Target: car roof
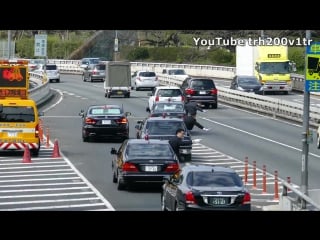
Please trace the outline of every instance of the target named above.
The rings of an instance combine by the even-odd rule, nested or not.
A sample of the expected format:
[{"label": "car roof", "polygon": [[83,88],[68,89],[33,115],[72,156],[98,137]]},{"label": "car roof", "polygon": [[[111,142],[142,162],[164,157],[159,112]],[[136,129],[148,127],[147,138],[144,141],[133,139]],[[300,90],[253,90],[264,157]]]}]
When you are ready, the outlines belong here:
[{"label": "car roof", "polygon": [[168,85],[166,86],[157,86],[156,89],[180,89],[180,87],[176,86],[172,86]]},{"label": "car roof", "polygon": [[235,173],[235,170],[231,168],[227,167],[219,166],[213,166],[197,164],[189,164],[191,165],[186,165],[182,168],[189,171],[199,171],[204,172],[202,171],[208,172],[206,171],[222,172]]},{"label": "car roof", "polygon": [[147,118],[146,122],[147,121],[165,121],[169,120],[172,121],[176,121],[183,122],[183,119],[175,117],[165,116],[166,117],[160,116],[162,117],[151,117]]},{"label": "car roof", "polygon": [[137,139],[131,138],[133,139],[128,139],[128,144],[132,144],[130,143],[137,144],[148,144],[152,143],[161,144],[165,144],[165,145],[169,144],[168,140],[152,139],[144,140],[146,139]]},{"label": "car roof", "polygon": [[89,108],[96,107],[101,107],[114,108],[118,108],[122,109],[122,107],[118,105],[112,104],[96,104],[94,105],[90,105]]}]

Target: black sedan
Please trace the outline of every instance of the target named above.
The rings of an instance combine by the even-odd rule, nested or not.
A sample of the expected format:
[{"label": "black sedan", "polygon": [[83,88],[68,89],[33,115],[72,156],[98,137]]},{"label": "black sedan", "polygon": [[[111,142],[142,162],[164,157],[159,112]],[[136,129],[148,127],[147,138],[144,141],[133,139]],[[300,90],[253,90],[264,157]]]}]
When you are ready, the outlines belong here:
[{"label": "black sedan", "polygon": [[145,110],[149,113],[149,117],[160,117],[164,115],[171,117],[184,118],[186,117],[186,113],[184,105],[184,103],[180,102],[168,101],[170,102],[155,102],[153,105],[152,109],[151,110],[148,106]]},{"label": "black sedan", "polygon": [[117,189],[122,190],[131,185],[138,183],[156,183],[163,184],[163,179],[165,176],[169,176],[178,171],[180,167],[178,159],[170,145],[167,141],[152,139],[148,140],[140,139],[126,139],[118,149],[112,148],[110,153],[114,156],[112,160],[112,170],[113,174],[112,179],[114,183],[117,183]]},{"label": "black sedan", "polygon": [[244,92],[254,93],[259,94],[263,94],[263,86],[255,76],[237,75],[236,75],[231,82],[230,89],[238,90]]},{"label": "black sedan", "polygon": [[160,117],[150,117],[141,122],[141,120],[137,121],[137,125],[135,127],[137,131],[136,135],[138,139],[145,139],[143,138],[154,139],[169,140],[176,135],[176,130],[180,128],[184,129],[185,135],[183,141],[184,142],[183,146],[180,146],[180,154],[184,161],[187,162],[191,161],[192,155],[192,144],[191,135],[189,130],[187,130],[186,126],[182,118],[173,118],[166,116]]},{"label": "black sedan", "polygon": [[230,210],[251,211],[251,196],[243,184],[242,180],[238,174],[231,168],[205,165],[185,165],[180,171],[165,180],[163,187],[163,191],[161,195],[161,208],[164,212],[168,210],[173,211],[198,210]]},{"label": "black sedan", "polygon": [[129,112],[124,112],[122,107],[117,105],[108,105],[103,104],[99,105],[91,105],[86,111],[82,110],[79,114],[82,118],[82,136],[84,143],[92,139],[104,138],[105,139],[112,139],[117,138],[123,140],[129,138],[129,122],[127,116],[132,114]]}]

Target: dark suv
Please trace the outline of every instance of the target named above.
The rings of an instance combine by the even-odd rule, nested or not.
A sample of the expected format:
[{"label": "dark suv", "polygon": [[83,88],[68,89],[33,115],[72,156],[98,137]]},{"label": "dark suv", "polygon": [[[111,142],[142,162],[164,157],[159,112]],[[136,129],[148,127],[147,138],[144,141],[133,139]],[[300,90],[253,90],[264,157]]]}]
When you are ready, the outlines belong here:
[{"label": "dark suv", "polygon": [[190,101],[196,102],[205,105],[206,108],[212,108],[216,109],[218,106],[218,96],[217,98],[218,91],[213,80],[209,78],[193,78],[189,77],[184,80],[181,86],[181,90],[182,90],[186,98]]}]

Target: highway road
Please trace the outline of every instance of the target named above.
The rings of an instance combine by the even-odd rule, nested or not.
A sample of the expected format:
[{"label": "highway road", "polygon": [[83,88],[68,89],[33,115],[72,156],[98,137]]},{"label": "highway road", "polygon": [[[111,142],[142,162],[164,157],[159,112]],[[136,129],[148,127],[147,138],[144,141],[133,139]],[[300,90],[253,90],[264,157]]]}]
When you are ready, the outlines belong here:
[{"label": "highway road", "polygon": [[[198,120],[212,131],[204,132],[199,129],[192,130],[192,138],[202,138],[201,144],[195,144],[193,148],[193,162],[198,163],[230,166],[238,171],[240,175],[244,177],[244,160],[247,156],[249,163],[249,173],[247,186],[252,195],[253,210],[261,210],[263,206],[271,205],[279,203],[275,193],[274,171],[278,171],[280,180],[291,176],[292,183],[299,187],[301,179],[301,135],[302,131],[301,124],[295,124],[263,116],[220,103],[218,109],[209,109],[208,113],[199,113]],[[57,139],[63,155],[78,172],[78,176],[87,184],[90,192],[96,192],[94,198],[105,206],[110,206],[103,208],[108,210],[112,209],[120,211],[160,211],[160,186],[152,186],[125,191],[118,191],[112,180],[110,147],[118,147],[120,142],[97,142],[83,143],[81,136],[81,119],[78,113],[92,104],[101,103],[108,103],[123,104],[125,111],[130,111],[130,137],[135,137],[135,131],[134,127],[137,120],[144,119],[147,115],[145,108],[147,104],[147,91],[133,91],[130,98],[114,98],[108,99],[104,97],[103,83],[97,82],[83,82],[80,76],[70,75],[63,75],[60,83],[51,83],[51,88],[56,91],[56,96],[45,106],[39,110],[46,112],[43,118],[45,128],[49,129],[51,139]],[[309,164],[309,188],[319,188],[320,154],[314,143],[310,145]],[[261,168],[265,165],[267,170],[267,192],[263,193]],[[291,94],[286,96],[276,95],[275,97],[287,98],[293,101],[300,101],[303,97],[298,94]],[[257,169],[256,184],[254,184],[252,162],[256,161]],[[13,156],[6,156],[0,161],[10,160]],[[312,100],[312,104],[320,104],[316,98]],[[7,183],[3,181],[0,184],[0,188]],[[72,207],[65,210],[78,210]],[[279,191],[281,191],[281,184],[279,184]]]}]

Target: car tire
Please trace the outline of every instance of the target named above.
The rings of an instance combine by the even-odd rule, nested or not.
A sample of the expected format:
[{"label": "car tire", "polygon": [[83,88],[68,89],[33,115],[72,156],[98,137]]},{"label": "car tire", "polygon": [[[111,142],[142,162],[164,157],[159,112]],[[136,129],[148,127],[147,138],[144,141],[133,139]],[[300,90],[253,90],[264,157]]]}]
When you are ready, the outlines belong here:
[{"label": "car tire", "polygon": [[167,209],[165,205],[165,199],[163,198],[165,198],[163,193],[162,195],[161,193],[161,211],[167,211]]},{"label": "car tire", "polygon": [[212,106],[213,109],[217,109],[218,107],[218,103],[214,103]]},{"label": "car tire", "polygon": [[192,155],[190,154],[186,155],[183,155],[184,162],[191,162],[192,158]]},{"label": "car tire", "polygon": [[115,172],[113,172],[113,178],[112,179],[113,183],[117,183],[117,178]]},{"label": "car tire", "polygon": [[124,190],[126,186],[124,182],[119,178],[119,174],[118,173],[117,180],[117,189],[120,190]]}]

